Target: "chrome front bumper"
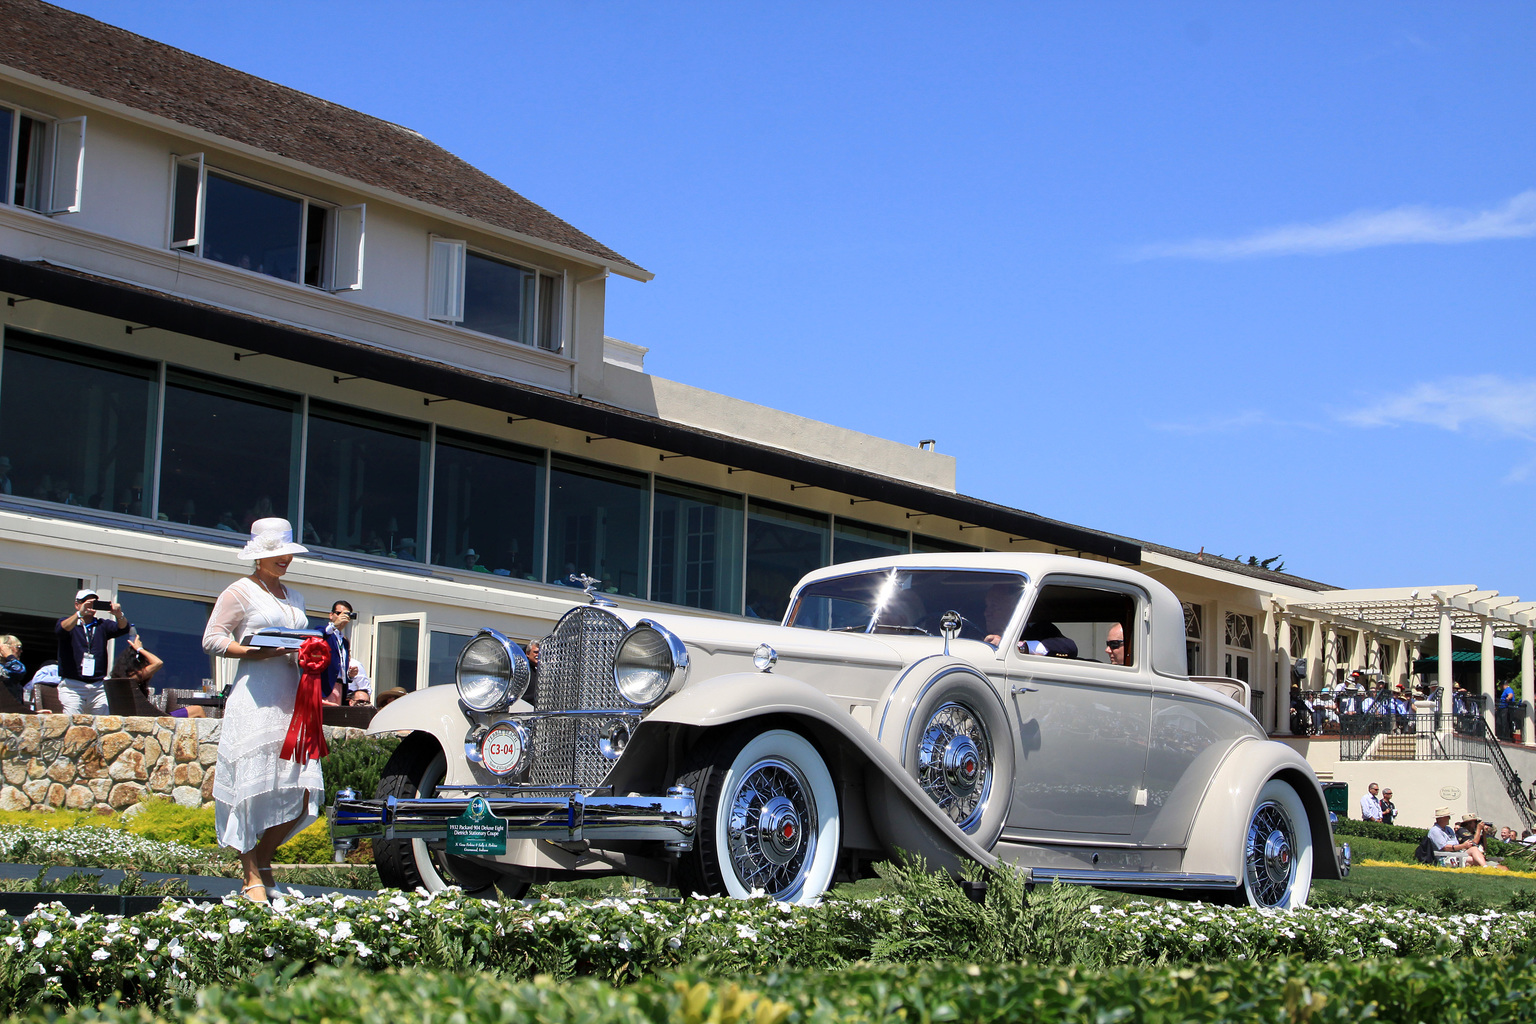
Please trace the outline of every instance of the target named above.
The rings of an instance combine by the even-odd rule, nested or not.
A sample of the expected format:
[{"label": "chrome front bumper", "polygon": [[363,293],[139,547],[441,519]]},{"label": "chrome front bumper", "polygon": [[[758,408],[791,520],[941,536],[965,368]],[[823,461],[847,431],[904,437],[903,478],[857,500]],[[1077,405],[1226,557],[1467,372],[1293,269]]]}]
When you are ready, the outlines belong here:
[{"label": "chrome front bumper", "polygon": [[[664,797],[589,796],[578,792],[559,797],[501,797],[485,794],[493,814],[507,822],[509,840],[536,839],[562,843],[586,841],[600,846],[605,841],[650,841],[662,843],[666,850],[685,851],[693,849],[697,812],[692,789],[672,786]],[[361,800],[344,791],[338,794],[332,817],[332,838],[338,853],[351,848],[362,838],[441,840],[447,837],[446,820],[464,814],[471,798],[453,798]]]}]

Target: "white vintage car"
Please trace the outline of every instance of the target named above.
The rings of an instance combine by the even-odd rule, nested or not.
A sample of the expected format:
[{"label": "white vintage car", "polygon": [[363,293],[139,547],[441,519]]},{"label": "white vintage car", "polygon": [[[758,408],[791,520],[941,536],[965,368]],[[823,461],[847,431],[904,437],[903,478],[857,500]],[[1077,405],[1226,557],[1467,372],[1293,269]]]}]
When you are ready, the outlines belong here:
[{"label": "white vintage car", "polygon": [[[967,862],[1019,864],[1039,880],[1228,897],[1267,907],[1302,906],[1313,880],[1348,873],[1349,848],[1335,846],[1322,792],[1312,768],[1288,746],[1268,740],[1249,710],[1246,683],[1187,675],[1182,605],[1165,586],[1129,568],[1071,557],[1030,554],[907,555],[835,565],[806,575],[793,592],[783,624],[693,614],[632,611],[597,595],[560,618],[532,669],[520,647],[488,629],[468,643],[457,665],[457,684],[413,692],[377,714],[370,732],[409,730],[371,801],[343,791],[334,810],[333,834],[340,847],[368,837],[385,885],[521,893],[532,882],[605,874],[631,875],[691,892],[813,901],[836,882],[868,875],[871,864],[905,849],[953,871]],[[475,848],[449,826],[470,811],[490,823],[501,844]]]}]

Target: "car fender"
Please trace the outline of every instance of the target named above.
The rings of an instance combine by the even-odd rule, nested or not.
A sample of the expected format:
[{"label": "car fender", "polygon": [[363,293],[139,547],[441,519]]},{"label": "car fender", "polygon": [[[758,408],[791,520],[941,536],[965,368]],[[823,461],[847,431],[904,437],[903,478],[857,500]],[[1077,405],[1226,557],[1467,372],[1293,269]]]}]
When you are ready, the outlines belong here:
[{"label": "car fender", "polygon": [[[943,815],[915,781],[869,731],[854,720],[848,710],[812,684],[778,673],[730,673],[692,684],[650,713],[637,729],[630,747],[646,747],[646,732],[673,726],[713,728],[764,718],[799,720],[813,737],[824,744],[837,743],[851,770],[862,770],[867,813],[882,841],[892,852],[899,849],[922,855],[930,864],[956,871],[967,860],[991,867],[998,859]],[[845,777],[838,781],[846,799],[852,788]],[[858,808],[845,807],[845,813],[858,814]]]},{"label": "car fender", "polygon": [[[373,717],[366,730],[370,736],[398,732],[420,732],[432,735],[446,753],[448,781],[469,784],[477,781],[463,752],[466,737],[471,724],[460,705],[457,686],[439,685],[413,691],[391,702]],[[534,707],[518,700],[504,714],[532,712]]]},{"label": "car fender", "polygon": [[1243,848],[1250,814],[1260,789],[1273,778],[1291,784],[1306,809],[1313,848],[1313,877],[1332,880],[1341,877],[1334,850],[1334,841],[1321,786],[1307,761],[1285,744],[1267,740],[1249,739],[1234,743],[1208,784],[1191,824],[1182,870],[1193,873],[1243,876]]}]

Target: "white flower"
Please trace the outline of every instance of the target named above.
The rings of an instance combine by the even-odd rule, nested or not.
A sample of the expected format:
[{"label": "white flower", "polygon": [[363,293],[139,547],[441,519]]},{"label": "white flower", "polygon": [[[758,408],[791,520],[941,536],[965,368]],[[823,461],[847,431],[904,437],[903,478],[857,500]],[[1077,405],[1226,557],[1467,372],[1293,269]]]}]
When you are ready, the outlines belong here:
[{"label": "white flower", "polygon": [[248,922],[243,919],[236,918],[229,921],[228,929],[231,934],[240,934],[247,928]]},{"label": "white flower", "polygon": [[679,949],[681,946],[681,939],[677,936],[672,936],[668,941],[667,945],[673,949]]},{"label": "white flower", "polygon": [[342,921],[336,925],[334,932],[334,940],[339,941],[347,939],[352,935],[353,927],[350,922]]},{"label": "white flower", "polygon": [[52,940],[53,936],[51,932],[43,930],[36,935],[33,940],[33,945],[38,948],[44,947]]},{"label": "white flower", "polygon": [[185,953],[185,948],[180,944],[179,940],[173,938],[167,950],[169,954],[173,959],[180,960]]},{"label": "white flower", "polygon": [[102,961],[108,959],[110,954],[107,950],[99,948],[92,952],[91,959],[94,961]]},{"label": "white flower", "polygon": [[149,938],[145,943],[145,949],[148,951],[155,951],[160,945],[160,940],[157,938]]}]

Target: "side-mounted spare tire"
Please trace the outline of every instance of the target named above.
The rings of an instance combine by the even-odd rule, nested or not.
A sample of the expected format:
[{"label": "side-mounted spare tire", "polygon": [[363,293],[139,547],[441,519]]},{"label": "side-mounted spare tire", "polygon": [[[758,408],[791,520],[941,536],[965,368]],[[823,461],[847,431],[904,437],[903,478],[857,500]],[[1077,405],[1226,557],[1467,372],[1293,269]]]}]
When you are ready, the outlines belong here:
[{"label": "side-mounted spare tire", "polygon": [[726,895],[744,899],[758,890],[779,901],[815,904],[832,883],[841,843],[841,818],[836,788],[823,756],[805,736],[787,729],[740,726],[697,748],[678,781],[694,790],[698,813],[694,850],[680,859],[680,887],[684,894]]},{"label": "side-mounted spare tire", "polygon": [[[448,856],[445,840],[398,839],[392,840],[374,839],[374,858],[383,886],[411,892],[420,887],[434,893],[457,885],[468,895],[493,899],[502,894],[516,899],[524,896],[530,883],[475,858]],[[406,738],[397,748],[384,767],[375,797],[381,800],[391,796],[401,799],[432,798],[446,775],[446,757],[434,737],[417,732]]]}]

